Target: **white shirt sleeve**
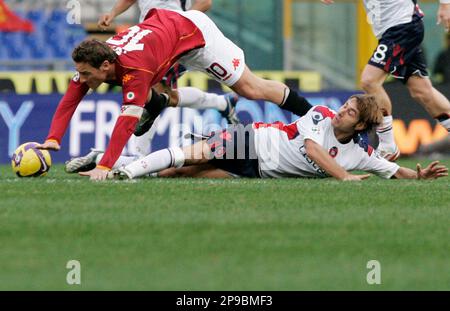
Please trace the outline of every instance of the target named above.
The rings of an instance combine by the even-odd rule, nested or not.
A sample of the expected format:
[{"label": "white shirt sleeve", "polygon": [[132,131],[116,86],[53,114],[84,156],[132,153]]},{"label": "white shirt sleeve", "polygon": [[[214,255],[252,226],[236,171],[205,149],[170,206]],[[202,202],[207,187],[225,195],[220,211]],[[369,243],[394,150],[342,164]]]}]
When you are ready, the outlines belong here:
[{"label": "white shirt sleeve", "polygon": [[320,112],[314,111],[315,107],[311,108],[307,114],[300,118],[297,122],[298,127],[300,135],[302,136],[304,140],[309,139],[315,142],[321,146],[323,146],[325,138],[326,130],[324,126],[327,121],[323,115]]},{"label": "white shirt sleeve", "polygon": [[376,155],[374,151],[370,154],[365,151],[361,148],[359,152],[363,153],[363,158],[358,169],[368,172],[372,173],[378,176],[386,179],[390,179],[398,170],[401,167],[395,163],[387,161],[387,160]]}]

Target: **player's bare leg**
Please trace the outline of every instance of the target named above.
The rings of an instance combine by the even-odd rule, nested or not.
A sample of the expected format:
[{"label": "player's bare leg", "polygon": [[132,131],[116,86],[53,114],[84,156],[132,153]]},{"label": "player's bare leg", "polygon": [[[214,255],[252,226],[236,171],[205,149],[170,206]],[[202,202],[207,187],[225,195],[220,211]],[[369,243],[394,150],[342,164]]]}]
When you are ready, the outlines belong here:
[{"label": "player's bare leg", "polygon": [[267,80],[261,78],[252,73],[248,67],[246,66],[242,75],[238,81],[230,88],[240,95],[245,97],[251,100],[264,99],[280,105],[284,98],[285,89],[288,88],[282,83],[277,81]]},{"label": "player's bare leg", "polygon": [[423,106],[426,111],[434,118],[438,120],[442,126],[450,132],[450,102],[445,96],[432,86],[430,79],[418,76],[411,76],[407,83],[407,86],[409,90],[412,97]]},{"label": "player's bare leg", "polygon": [[230,88],[239,95],[251,100],[264,100],[272,102],[278,105],[282,108],[300,116],[302,116],[308,112],[311,106],[305,98],[298,95],[295,91],[291,90],[283,83],[277,81],[262,79],[251,72],[249,68],[246,66],[239,80],[233,85]]},{"label": "player's bare leg", "polygon": [[369,64],[365,66],[365,67],[361,76],[361,86],[365,92],[376,97],[384,116],[383,123],[376,128],[376,132],[379,139],[379,144],[377,151],[381,156],[391,161],[395,161],[399,157],[400,153],[394,139],[393,129],[392,106],[391,101],[383,86],[384,83],[388,75],[385,71]]},{"label": "player's bare leg", "polygon": [[232,176],[227,172],[221,169],[216,168],[209,164],[202,164],[200,165],[188,166],[180,168],[171,168],[161,171],[156,175],[159,177],[182,177],[203,178],[232,178]]},{"label": "player's bare leg", "polygon": [[383,86],[384,83],[388,75],[386,72],[374,66],[367,64],[364,69],[361,76],[361,86],[365,92],[376,97],[384,116],[392,115],[392,106],[391,101]]}]

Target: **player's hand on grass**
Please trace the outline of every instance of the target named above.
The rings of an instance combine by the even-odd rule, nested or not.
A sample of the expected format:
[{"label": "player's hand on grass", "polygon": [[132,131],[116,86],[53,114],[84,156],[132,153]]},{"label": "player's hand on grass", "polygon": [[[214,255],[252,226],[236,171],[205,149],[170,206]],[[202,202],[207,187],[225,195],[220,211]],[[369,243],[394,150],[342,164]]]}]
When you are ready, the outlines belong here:
[{"label": "player's hand on grass", "polygon": [[447,33],[448,32],[450,31],[450,3],[448,4],[440,4],[437,14],[437,23],[438,25],[442,24],[442,25]]},{"label": "player's hand on grass", "polygon": [[97,181],[102,181],[107,179],[108,171],[108,170],[103,169],[99,168],[95,168],[95,169],[85,172],[80,172],[79,175],[82,176],[89,176],[90,178],[90,180]]},{"label": "player's hand on grass", "polygon": [[55,151],[59,151],[60,149],[60,144],[55,141],[47,141],[42,144],[38,144],[37,147],[37,149],[51,150]]},{"label": "player's hand on grass", "polygon": [[436,179],[440,177],[443,177],[448,176],[448,169],[446,166],[442,165],[438,165],[440,161],[434,161],[425,168],[423,170],[420,163],[417,163],[417,179]]},{"label": "player's hand on grass", "polygon": [[332,0],[321,0],[322,3],[329,5],[329,4],[333,4],[335,2]]},{"label": "player's hand on grass", "polygon": [[347,176],[342,179],[342,181],[361,181],[365,179],[368,179],[371,175],[372,174],[368,174],[358,175],[348,174]]},{"label": "player's hand on grass", "polygon": [[98,27],[103,30],[104,30],[111,25],[112,22],[114,18],[113,14],[107,13],[101,16],[98,21]]}]

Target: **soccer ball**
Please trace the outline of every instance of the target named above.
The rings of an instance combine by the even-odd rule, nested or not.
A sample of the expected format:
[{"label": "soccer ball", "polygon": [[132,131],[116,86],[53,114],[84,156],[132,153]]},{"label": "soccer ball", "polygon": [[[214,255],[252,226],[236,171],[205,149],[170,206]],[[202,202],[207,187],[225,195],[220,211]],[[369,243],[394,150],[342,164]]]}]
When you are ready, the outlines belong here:
[{"label": "soccer ball", "polygon": [[37,149],[36,147],[38,143],[34,142],[29,142],[23,144],[17,148],[12,157],[11,165],[14,173],[19,177],[31,177],[44,176],[49,170],[51,166],[51,157],[48,151],[46,150]]}]

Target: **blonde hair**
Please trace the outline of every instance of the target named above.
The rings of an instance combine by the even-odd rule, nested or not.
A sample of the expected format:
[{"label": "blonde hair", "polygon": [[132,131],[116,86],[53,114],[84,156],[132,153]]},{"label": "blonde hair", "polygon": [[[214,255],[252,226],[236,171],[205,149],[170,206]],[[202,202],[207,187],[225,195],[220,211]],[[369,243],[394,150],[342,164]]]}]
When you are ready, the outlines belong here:
[{"label": "blonde hair", "polygon": [[383,114],[380,108],[376,99],[373,95],[362,94],[358,94],[350,97],[350,99],[354,98],[357,104],[357,108],[359,112],[359,122],[362,122],[365,126],[364,130],[369,131],[373,129],[373,128],[381,123],[383,119]]}]

